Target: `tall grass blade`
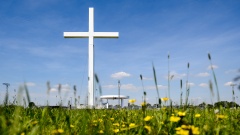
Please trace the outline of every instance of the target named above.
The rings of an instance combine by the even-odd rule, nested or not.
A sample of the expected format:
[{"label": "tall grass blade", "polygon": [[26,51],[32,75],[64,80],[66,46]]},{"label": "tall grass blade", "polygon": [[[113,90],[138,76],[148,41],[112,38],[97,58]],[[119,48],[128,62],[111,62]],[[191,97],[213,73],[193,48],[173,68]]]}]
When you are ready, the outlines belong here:
[{"label": "tall grass blade", "polygon": [[157,80],[155,68],[152,62],[153,71],[154,76],[154,80],[157,93],[158,99],[158,105],[161,105],[161,100],[159,96],[158,85],[157,84]]},{"label": "tall grass blade", "polygon": [[171,101],[170,98],[171,100],[170,95],[170,65],[169,67],[170,54],[168,54],[168,92],[169,104],[169,106]]},{"label": "tall grass blade", "polygon": [[187,74],[186,87],[186,94],[185,103],[185,107],[189,106],[188,105],[188,99],[190,91],[190,87],[188,81],[189,73],[189,69],[190,65],[188,62],[187,66],[188,70],[187,68]]},{"label": "tall grass blade", "polygon": [[26,83],[24,83],[24,88],[26,93],[28,104],[32,101],[31,100],[30,98],[28,89]]},{"label": "tall grass blade", "polygon": [[212,82],[210,79],[209,83],[209,87],[211,94],[211,100],[213,106],[213,100],[214,94]]},{"label": "tall grass blade", "polygon": [[208,55],[208,59],[209,59],[212,72],[214,78],[214,82],[216,87],[218,99],[218,102],[220,102],[220,96],[218,86],[216,77],[213,67],[211,59],[211,56],[209,52]]}]

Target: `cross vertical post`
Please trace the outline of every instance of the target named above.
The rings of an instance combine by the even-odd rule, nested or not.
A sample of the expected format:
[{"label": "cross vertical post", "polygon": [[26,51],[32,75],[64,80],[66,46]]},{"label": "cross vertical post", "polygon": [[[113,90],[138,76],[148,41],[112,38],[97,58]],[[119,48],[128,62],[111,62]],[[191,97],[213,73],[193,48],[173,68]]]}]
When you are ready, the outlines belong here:
[{"label": "cross vertical post", "polygon": [[88,68],[88,107],[93,108],[95,104],[94,103],[94,66],[94,38],[117,38],[119,37],[119,33],[117,32],[94,32],[94,8],[89,8],[89,31],[87,32],[64,32],[64,38],[89,38],[89,46],[88,51],[89,49],[88,60],[89,58],[88,66],[89,70]]}]

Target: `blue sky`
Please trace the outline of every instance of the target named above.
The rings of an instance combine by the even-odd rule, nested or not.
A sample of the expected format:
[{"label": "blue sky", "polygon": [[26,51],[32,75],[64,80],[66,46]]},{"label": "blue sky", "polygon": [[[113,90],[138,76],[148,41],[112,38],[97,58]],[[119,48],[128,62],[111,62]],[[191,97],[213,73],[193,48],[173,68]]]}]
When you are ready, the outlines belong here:
[{"label": "blue sky", "polygon": [[[183,91],[183,97],[185,97],[185,87],[187,79],[187,63],[190,63],[188,82],[190,86],[190,99],[194,104],[198,104],[204,101],[211,103],[210,93],[208,82],[213,79],[207,54],[211,54],[220,93],[221,100],[231,101],[232,99],[230,83],[240,83],[232,80],[239,74],[240,62],[239,52],[240,50],[240,1],[235,0],[229,1],[220,0],[216,1],[207,1],[187,0],[183,1],[173,0],[168,1],[150,0],[124,0],[120,1],[114,0],[109,1],[97,0],[86,1],[82,0],[43,0],[39,1],[31,0],[16,1],[12,0],[2,0],[0,4],[0,83],[10,83],[9,92],[11,101],[19,88],[25,81],[28,86],[30,96],[32,101],[39,105],[45,105],[48,99],[51,105],[55,105],[59,98],[57,90],[58,84],[62,84],[62,97],[64,97],[66,103],[73,95],[73,86],[76,85],[77,89],[77,96],[80,96],[80,103],[86,103],[88,67],[88,39],[67,39],[63,38],[63,32],[71,31],[84,32],[88,32],[88,7],[94,7],[94,23],[96,32],[119,32],[119,39],[94,39],[95,51],[95,71],[99,78],[103,91],[103,95],[114,94],[118,94],[117,87],[118,80],[121,80],[121,94],[127,95],[137,100],[137,104],[141,103],[143,89],[139,75],[142,74],[144,78],[143,82],[147,95],[147,101],[153,105],[156,101],[157,93],[155,87],[153,78],[152,63],[154,63],[157,75],[160,97],[167,97],[168,83],[167,77],[168,73],[168,53],[170,56],[169,62],[170,68],[170,74],[174,76],[170,83],[171,99],[177,104],[179,104],[180,92],[180,79],[182,79],[184,84]],[[4,98],[6,89],[4,85],[0,85],[1,104]],[[51,92],[47,96],[47,80],[51,85]],[[213,101],[217,101],[215,85]],[[237,96],[240,94],[236,87],[235,92]],[[111,101],[111,105],[117,103],[116,101]],[[240,103],[240,99],[236,98],[237,102]]]}]

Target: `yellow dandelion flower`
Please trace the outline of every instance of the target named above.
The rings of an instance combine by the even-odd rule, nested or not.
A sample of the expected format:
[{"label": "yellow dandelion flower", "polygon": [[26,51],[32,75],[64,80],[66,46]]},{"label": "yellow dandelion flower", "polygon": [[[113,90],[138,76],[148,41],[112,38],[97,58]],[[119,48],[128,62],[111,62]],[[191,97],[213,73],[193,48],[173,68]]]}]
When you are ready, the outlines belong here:
[{"label": "yellow dandelion flower", "polygon": [[119,131],[119,129],[113,129],[114,134],[115,133],[118,133]]},{"label": "yellow dandelion flower", "polygon": [[177,128],[174,129],[178,131],[181,130],[181,127],[177,127]]},{"label": "yellow dandelion flower", "polygon": [[134,128],[138,126],[134,123],[130,123],[129,126],[129,128]]},{"label": "yellow dandelion flower", "polygon": [[146,116],[144,119],[144,121],[148,121],[152,119],[152,117],[150,116]]},{"label": "yellow dandelion flower", "polygon": [[114,118],[110,118],[110,120],[114,121]]},{"label": "yellow dandelion flower", "polygon": [[119,126],[119,123],[113,123],[113,126]]},{"label": "yellow dandelion flower", "polygon": [[98,120],[100,123],[104,121],[101,119]]},{"label": "yellow dandelion flower", "polygon": [[104,133],[103,130],[99,130],[98,133],[103,134]]},{"label": "yellow dandelion flower", "polygon": [[187,114],[184,112],[178,112],[178,116],[185,116]]},{"label": "yellow dandelion flower", "polygon": [[180,117],[172,116],[170,118],[171,123],[172,122],[178,122],[180,119]]},{"label": "yellow dandelion flower", "polygon": [[150,135],[151,131],[152,131],[150,126],[145,125],[144,128],[147,129],[147,130]]},{"label": "yellow dandelion flower", "polygon": [[58,129],[58,131],[57,129],[58,133],[63,133],[65,131],[62,129]]},{"label": "yellow dandelion flower", "polygon": [[24,131],[23,133],[22,131],[21,135],[25,135]]},{"label": "yellow dandelion flower", "polygon": [[70,125],[71,128],[74,128],[74,125]]},{"label": "yellow dandelion flower", "polygon": [[170,99],[166,97],[165,97],[160,99],[163,101],[168,101]]},{"label": "yellow dandelion flower", "polygon": [[228,117],[224,115],[216,115],[218,119],[223,119]]},{"label": "yellow dandelion flower", "polygon": [[136,99],[131,99],[130,98],[129,103],[133,103],[132,104],[136,102]]},{"label": "yellow dandelion flower", "polygon": [[198,127],[192,126],[191,125],[192,133],[195,135],[196,135],[200,134],[199,129]]},{"label": "yellow dandelion flower", "polygon": [[192,126],[182,125],[181,124],[181,128],[184,129],[190,129],[188,128]]},{"label": "yellow dandelion flower", "polygon": [[124,124],[122,124],[123,129],[126,125]]},{"label": "yellow dandelion flower", "polygon": [[199,114],[195,114],[195,117],[198,118],[202,115]]},{"label": "yellow dandelion flower", "polygon": [[177,131],[176,130],[176,134],[185,135],[189,135],[189,130],[186,130],[182,129]]}]

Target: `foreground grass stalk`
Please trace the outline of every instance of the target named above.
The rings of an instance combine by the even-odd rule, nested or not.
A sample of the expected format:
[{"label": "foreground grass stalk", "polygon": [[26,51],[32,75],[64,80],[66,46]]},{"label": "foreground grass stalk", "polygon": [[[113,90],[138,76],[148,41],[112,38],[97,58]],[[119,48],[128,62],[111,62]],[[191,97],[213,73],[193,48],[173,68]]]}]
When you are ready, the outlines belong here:
[{"label": "foreground grass stalk", "polygon": [[211,56],[209,52],[208,54],[208,58],[210,62],[211,70],[214,78],[214,82],[216,87],[217,93],[217,97],[219,103],[220,100],[220,96],[218,86],[216,77],[213,67],[211,59]]},{"label": "foreground grass stalk", "polygon": [[185,105],[185,110],[188,106],[188,99],[190,91],[190,88],[188,80],[189,73],[189,69],[190,65],[188,62],[187,67],[188,68],[187,73],[186,86],[186,92]]},{"label": "foreground grass stalk", "polygon": [[154,66],[152,62],[153,71],[154,76],[154,80],[157,93],[158,99],[158,107],[162,106],[161,105],[161,100],[159,96],[159,94],[157,82],[156,72]]}]

